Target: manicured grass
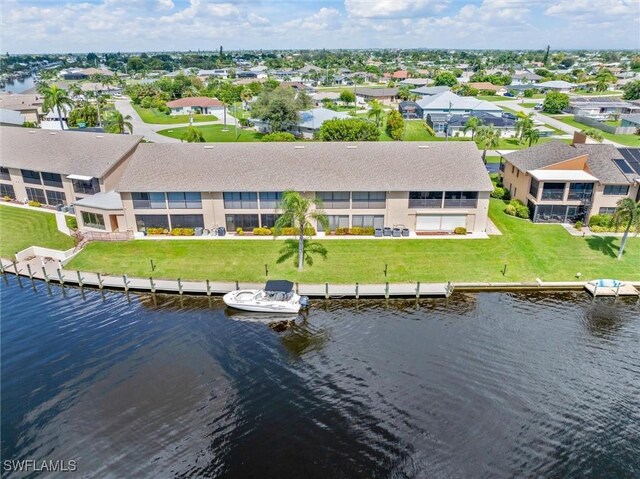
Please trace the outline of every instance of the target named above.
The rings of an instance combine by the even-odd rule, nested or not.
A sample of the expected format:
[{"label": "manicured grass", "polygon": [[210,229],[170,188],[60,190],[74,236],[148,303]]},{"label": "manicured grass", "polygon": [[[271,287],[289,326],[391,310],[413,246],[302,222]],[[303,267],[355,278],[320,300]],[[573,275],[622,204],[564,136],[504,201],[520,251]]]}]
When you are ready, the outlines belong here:
[{"label": "manicured grass", "polygon": [[500,163],[501,156],[497,156],[487,155],[486,157],[486,161],[488,164],[491,163]]},{"label": "manicured grass", "polygon": [[535,108],[535,106],[539,103],[535,102],[531,102],[533,103],[519,103],[518,105],[524,108]]},{"label": "manicured grass", "polygon": [[508,97],[497,95],[479,95],[476,97],[480,100],[492,102],[507,101],[514,101],[517,99],[513,97]]},{"label": "manicured grass", "polygon": [[[575,273],[582,272],[582,278],[612,277],[628,280],[640,280],[640,238],[630,237],[623,261],[615,260],[620,238],[592,238],[572,237],[559,225],[534,225],[528,221],[507,216],[503,212],[505,203],[492,199],[489,214],[504,234],[485,240],[467,240],[445,239],[423,240],[396,239],[386,240],[322,240],[328,252],[327,259],[318,258],[300,274],[291,260],[276,263],[284,240],[191,241],[187,240],[132,241],[125,243],[91,243],[67,266],[71,269],[144,277],[172,278],[231,281],[265,281],[264,264],[268,264],[270,277],[310,283],[370,283],[419,281],[428,282],[460,281],[533,281],[538,277],[544,280],[568,281],[575,280]],[[154,259],[156,270],[151,272],[149,259]],[[384,276],[384,264],[388,264],[388,277]],[[507,264],[506,275],[502,274],[503,264]]]},{"label": "manicured grass", "polygon": [[[609,140],[626,146],[635,147],[640,147],[640,135],[616,135],[602,131],[601,132],[603,137]],[[566,116],[555,116],[556,119],[562,122],[580,129],[584,130],[592,128],[592,127],[582,123],[577,122],[570,116]]]},{"label": "manicured grass", "polygon": [[[206,142],[252,142],[259,141],[264,135],[253,130],[245,130],[238,127],[237,131],[238,137],[236,140],[236,130],[233,123],[227,125],[227,131],[222,131],[225,125],[219,124],[210,125],[195,127],[202,132]],[[158,131],[159,134],[169,137],[180,139],[183,135],[188,127],[181,127],[177,128],[167,129]]]},{"label": "manicured grass", "polygon": [[[153,108],[148,109],[140,107],[139,105],[132,104],[132,105],[143,121],[150,124],[180,124],[189,123],[189,115],[168,115]],[[199,115],[197,114],[193,116],[193,122],[208,122],[217,120],[217,117],[213,115]]]},{"label": "manicured grass", "polygon": [[74,240],[58,231],[56,226],[55,215],[47,213],[1,205],[0,210],[0,256],[11,259],[15,253],[31,246],[38,246],[55,249],[66,250],[74,246]]}]

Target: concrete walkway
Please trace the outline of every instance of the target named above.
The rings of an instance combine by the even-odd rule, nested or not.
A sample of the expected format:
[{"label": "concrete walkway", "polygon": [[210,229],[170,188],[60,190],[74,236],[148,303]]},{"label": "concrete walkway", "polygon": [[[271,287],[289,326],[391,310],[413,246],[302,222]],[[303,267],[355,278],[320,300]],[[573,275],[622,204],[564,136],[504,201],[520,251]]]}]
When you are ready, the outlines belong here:
[{"label": "concrete walkway", "polygon": [[[115,107],[123,116],[130,115],[133,128],[134,135],[142,135],[149,141],[160,143],[179,143],[181,140],[158,134],[157,131],[161,130],[185,127],[189,127],[189,123],[171,124],[157,124],[145,123],[133,107],[129,99],[115,100]],[[206,122],[196,122],[193,126],[204,126],[218,124],[223,124],[223,118],[218,120]],[[234,127],[236,119],[227,111],[227,124],[230,129]]]}]

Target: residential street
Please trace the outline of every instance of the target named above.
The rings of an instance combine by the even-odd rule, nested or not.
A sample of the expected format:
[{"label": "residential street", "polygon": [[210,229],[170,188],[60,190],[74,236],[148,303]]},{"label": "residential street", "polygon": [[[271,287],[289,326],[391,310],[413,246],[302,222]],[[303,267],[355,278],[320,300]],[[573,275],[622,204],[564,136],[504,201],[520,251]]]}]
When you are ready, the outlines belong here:
[{"label": "residential street", "polygon": [[[130,115],[133,128],[134,135],[143,135],[148,140],[157,143],[173,143],[180,142],[180,140],[164,136],[157,133],[157,131],[167,129],[185,127],[189,126],[189,123],[177,124],[152,124],[144,122],[133,107],[130,100],[124,99],[115,101],[115,107],[123,116]],[[215,121],[194,123],[194,126],[203,126],[215,124],[222,124],[224,120],[220,119]],[[227,111],[227,124],[233,127],[235,119]]]}]

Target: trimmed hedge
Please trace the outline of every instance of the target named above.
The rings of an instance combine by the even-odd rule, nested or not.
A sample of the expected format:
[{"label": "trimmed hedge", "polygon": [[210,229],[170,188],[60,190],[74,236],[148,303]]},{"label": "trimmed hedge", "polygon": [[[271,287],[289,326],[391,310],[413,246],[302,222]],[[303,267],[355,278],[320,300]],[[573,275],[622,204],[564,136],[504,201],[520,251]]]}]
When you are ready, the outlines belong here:
[{"label": "trimmed hedge", "polygon": [[597,214],[590,217],[589,224],[589,228],[596,227],[610,227],[614,225],[613,215],[603,214]]},{"label": "trimmed hedge", "polygon": [[454,233],[457,235],[466,235],[467,233],[467,229],[464,227],[457,227],[454,229]]},{"label": "trimmed hedge", "polygon": [[512,199],[505,209],[505,213],[509,215],[514,216],[525,219],[529,218],[529,208],[517,199]]},{"label": "trimmed hedge", "polygon": [[273,234],[272,230],[269,228],[254,228],[253,231],[253,235],[260,236],[268,236]]},{"label": "trimmed hedge", "polygon": [[375,231],[374,227],[354,227],[350,228],[337,228],[334,233],[337,235],[344,235],[365,236],[370,236],[374,235]]},{"label": "trimmed hedge", "polygon": [[40,207],[42,206],[40,202],[36,201],[29,201],[28,204],[29,206],[36,207]]},{"label": "trimmed hedge", "polygon": [[[281,236],[295,236],[299,235],[299,229],[296,227],[284,227],[277,233]],[[309,227],[304,229],[304,236],[312,236],[316,235],[316,231],[314,227]]]},{"label": "trimmed hedge", "polygon": [[194,236],[195,232],[193,228],[175,228],[173,229],[172,229],[170,234],[173,236]]},{"label": "trimmed hedge", "polygon": [[169,230],[159,227],[148,227],[150,228],[146,228],[146,233],[149,235],[155,235],[168,234]]}]

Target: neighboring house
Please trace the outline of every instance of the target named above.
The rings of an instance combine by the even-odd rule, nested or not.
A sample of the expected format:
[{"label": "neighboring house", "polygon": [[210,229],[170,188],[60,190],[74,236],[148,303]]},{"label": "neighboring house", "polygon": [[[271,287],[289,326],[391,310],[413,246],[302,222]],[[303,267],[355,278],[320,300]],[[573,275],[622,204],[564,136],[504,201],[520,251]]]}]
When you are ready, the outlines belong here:
[{"label": "neighboring house", "polygon": [[[8,196],[19,201],[37,201],[46,206],[71,205],[94,194],[113,190],[122,172],[124,164],[141,140],[141,136],[51,131],[23,128],[0,127],[0,196]],[[123,212],[99,211],[77,212],[79,226],[84,230],[127,231]]]},{"label": "neighboring house", "polygon": [[107,69],[89,68],[84,69],[78,68],[71,68],[59,71],[59,76],[65,80],[85,80],[94,75],[114,76],[114,72]]},{"label": "neighboring house", "polygon": [[389,104],[394,103],[397,99],[398,88],[375,88],[357,87],[355,92],[357,103],[364,105],[369,101],[375,99],[384,104]]},{"label": "neighboring house", "polygon": [[16,111],[23,115],[25,121],[30,122],[39,123],[41,117],[44,113],[43,108],[44,99],[41,95],[36,93],[32,94],[22,94],[0,93],[0,108],[2,109]]},{"label": "neighboring house", "polygon": [[[516,120],[511,117],[502,116],[480,111],[474,111],[468,114],[456,114],[451,116],[447,122],[447,130],[450,136],[472,137],[473,133],[470,129],[466,133],[463,131],[467,122],[472,116],[480,119],[483,125],[488,126],[492,126],[496,129],[501,131],[501,137],[508,137],[515,134],[516,126],[515,128]],[[432,123],[435,121],[432,118]]]},{"label": "neighboring house", "polygon": [[640,114],[631,114],[629,115],[623,115],[621,118],[621,127],[633,127],[640,128]]},{"label": "neighboring house", "polygon": [[404,119],[423,119],[424,115],[423,110],[417,102],[411,101],[401,101],[398,106],[399,111]]},{"label": "neighboring house", "polygon": [[[58,115],[58,108],[53,108],[47,112],[42,119],[40,124],[40,128],[47,130],[55,130],[68,129],[68,124],[67,124],[69,112],[72,110],[72,107],[64,105],[60,109],[60,115]],[[61,127],[60,120],[61,116],[63,125]]]},{"label": "neighboring house", "polygon": [[171,115],[180,115],[192,113],[210,115],[219,115],[223,114],[224,106],[222,102],[216,98],[202,97],[187,97],[167,102],[167,106],[171,109]]},{"label": "neighboring house", "polygon": [[409,78],[399,82],[398,86],[407,86],[411,88],[418,88],[428,86],[432,84],[434,80],[427,78]]},{"label": "neighboring house", "polygon": [[238,71],[236,74],[236,78],[241,79],[249,78],[251,79],[255,79],[259,78],[259,75],[264,75],[262,76],[266,77],[266,74],[259,74],[258,72],[248,71]]},{"label": "neighboring house", "polygon": [[320,73],[324,71],[323,69],[318,67],[314,65],[308,64],[303,67],[296,72],[302,75],[313,73]]},{"label": "neighboring house", "polygon": [[[400,224],[416,231],[452,231],[459,225],[471,232],[485,232],[487,223],[487,213],[492,186],[474,142],[444,142],[425,144],[410,142],[367,143],[313,142],[303,145],[294,143],[221,143],[212,148],[195,144],[140,144],[129,162],[115,191],[120,191],[128,227],[136,231],[146,227],[174,228],[178,226],[201,227],[225,226],[229,231],[273,226],[278,216],[277,203],[285,190],[300,191],[308,198],[321,198],[332,231],[337,227],[369,226],[380,227]],[[321,225],[313,224],[321,231]]]},{"label": "neighboring house", "polygon": [[413,93],[423,97],[436,95],[441,93],[446,92],[451,90],[451,88],[447,86],[426,86],[411,90],[411,93]]},{"label": "neighboring house", "polygon": [[0,108],[0,126],[17,126],[22,127],[25,121],[24,117],[19,111],[7,110],[9,109]]},{"label": "neighboring house", "polygon": [[101,95],[118,95],[122,94],[123,90],[119,85],[111,85],[99,83],[89,82],[80,83],[80,87],[83,92],[92,92],[97,93]]},{"label": "neighboring house", "polygon": [[384,78],[389,79],[400,79],[405,80],[409,78],[409,72],[405,70],[399,70],[392,73],[386,73],[384,74]]},{"label": "neighboring house", "polygon": [[[299,112],[299,122],[288,131],[299,137],[309,139],[313,138],[316,131],[318,131],[324,122],[331,119],[345,119],[351,117],[345,112],[339,112],[321,107]],[[257,131],[264,133],[270,133],[270,128],[267,122],[257,119],[251,119]]]},{"label": "neighboring house", "polygon": [[333,102],[339,102],[340,93],[334,92],[326,92],[322,91],[311,94],[312,101],[313,100],[316,106],[321,106],[324,100],[329,100]]},{"label": "neighboring house", "polygon": [[228,78],[229,73],[229,69],[224,68],[222,69],[204,70],[200,70],[197,74],[198,77],[209,78],[213,77],[225,79]]},{"label": "neighboring house", "polygon": [[512,80],[510,85],[517,85],[536,84],[545,79],[541,76],[534,73],[528,72],[523,72],[521,73],[517,73],[511,76]]},{"label": "neighboring house", "polygon": [[[612,214],[618,200],[625,197],[638,198],[640,183],[640,163],[627,160],[624,155],[624,149],[620,151],[610,144],[591,144],[577,143],[587,138],[579,134],[574,136],[574,143],[570,145],[558,141],[554,141],[523,150],[512,152],[504,156],[500,168],[505,186],[510,192],[512,197],[521,201],[529,207],[530,217],[534,222],[544,222],[567,223],[580,220],[587,221],[594,214]],[[640,160],[640,154],[636,157]]]},{"label": "neighboring house", "polygon": [[314,88],[297,81],[284,81],[280,83],[281,88],[282,87],[288,87],[292,88],[297,91],[304,91],[308,93],[316,92]]},{"label": "neighboring house", "polygon": [[635,105],[632,103],[624,101],[617,97],[580,97],[570,99],[569,106],[567,111],[576,115],[599,120],[606,120],[613,116],[618,115],[627,114],[640,113],[640,105]]},{"label": "neighboring house", "polygon": [[489,82],[468,82],[469,87],[474,88],[481,92],[484,91],[491,91],[498,95],[503,95],[509,91],[506,87],[499,85],[495,85]]},{"label": "neighboring house", "polygon": [[569,93],[579,85],[561,80],[554,80],[536,84],[535,87],[544,90],[550,90],[562,93]]},{"label": "neighboring house", "polygon": [[432,129],[437,133],[445,133],[447,130],[447,122],[451,115],[461,115],[473,113],[488,113],[498,116],[502,116],[503,112],[500,107],[491,102],[480,100],[474,97],[461,97],[449,91],[446,91],[435,95],[424,97],[416,102],[422,109],[424,118]]}]

